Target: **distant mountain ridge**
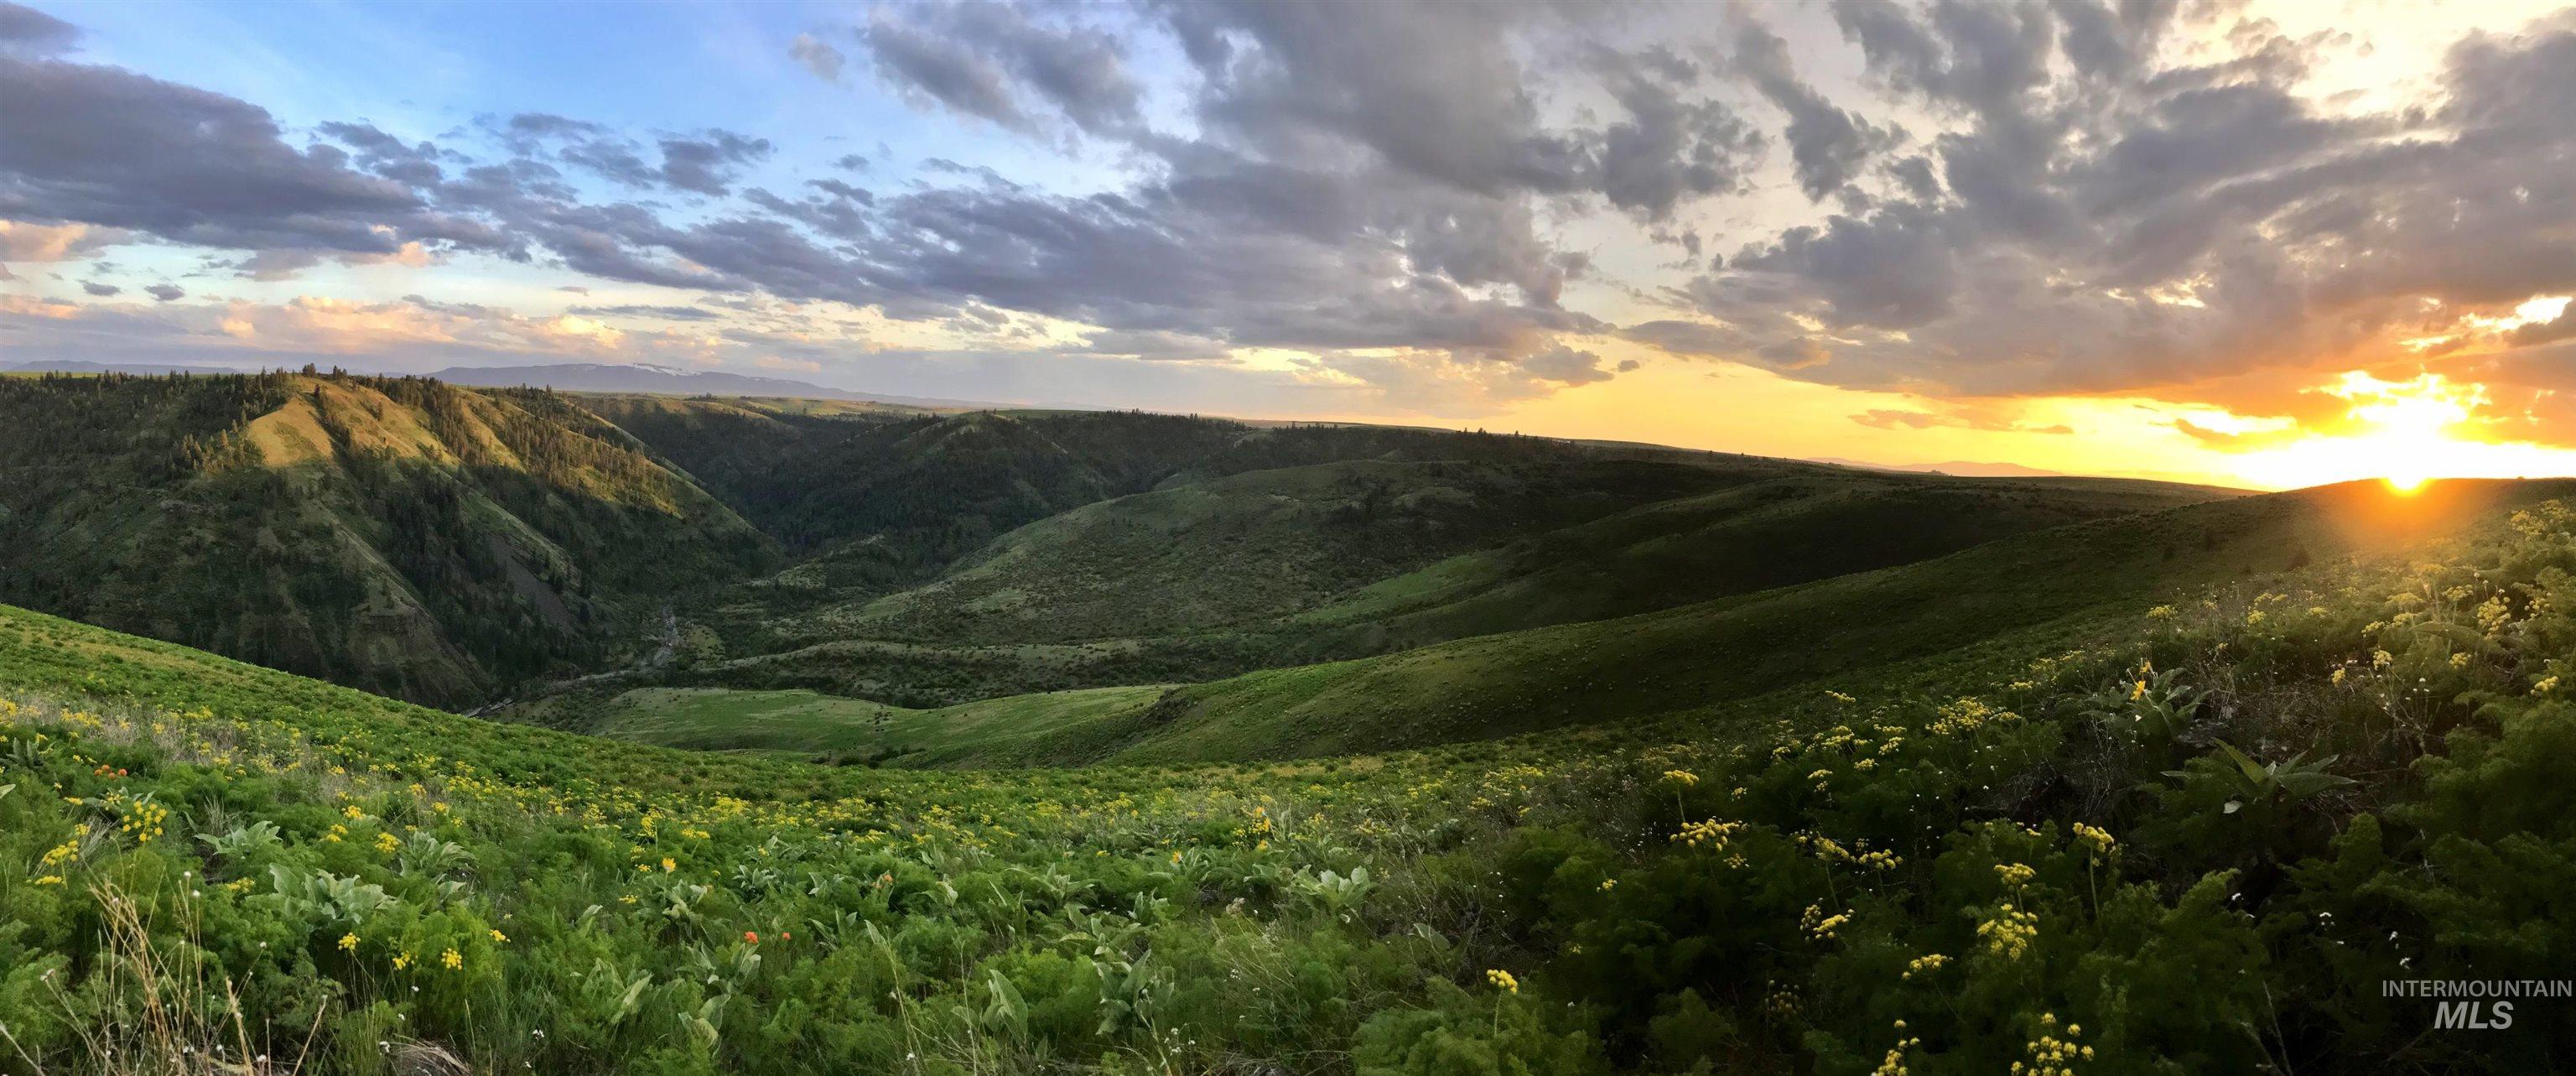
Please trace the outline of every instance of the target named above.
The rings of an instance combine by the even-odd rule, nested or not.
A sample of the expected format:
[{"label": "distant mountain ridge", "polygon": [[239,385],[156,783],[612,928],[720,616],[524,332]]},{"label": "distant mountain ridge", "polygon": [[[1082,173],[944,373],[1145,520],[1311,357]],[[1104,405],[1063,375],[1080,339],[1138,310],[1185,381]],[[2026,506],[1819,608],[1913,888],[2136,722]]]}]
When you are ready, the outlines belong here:
[{"label": "distant mountain ridge", "polygon": [[[974,410],[1026,408],[1041,405],[856,392],[793,379],[638,363],[568,363],[493,367],[448,367],[425,376],[450,384],[488,388],[541,387],[570,392],[837,400],[873,402],[935,410]],[[213,365],[178,363],[124,363],[55,359],[0,365],[0,372],[157,375],[172,374],[243,374],[275,369],[291,372],[302,364]],[[1097,409],[1045,404],[1045,409]]]},{"label": "distant mountain ridge", "polygon": [[870,401],[941,410],[976,410],[1024,406],[993,402],[853,392],[792,379],[703,370],[693,370],[650,364],[573,363],[501,367],[448,367],[427,376],[449,383],[485,387],[548,387],[559,391],[707,396],[797,398]]},{"label": "distant mountain ridge", "polygon": [[1834,457],[1817,457],[1810,460],[1814,462],[1874,471],[1937,474],[1959,477],[2065,477],[2066,473],[2003,462],[1953,461],[1912,464],[1886,464]]},{"label": "distant mountain ridge", "polygon": [[130,364],[108,363],[80,360],[43,360],[30,362],[0,365],[0,373],[53,373],[94,374],[115,373],[149,376],[173,374],[241,374],[253,371],[229,367],[171,363],[134,363]]}]

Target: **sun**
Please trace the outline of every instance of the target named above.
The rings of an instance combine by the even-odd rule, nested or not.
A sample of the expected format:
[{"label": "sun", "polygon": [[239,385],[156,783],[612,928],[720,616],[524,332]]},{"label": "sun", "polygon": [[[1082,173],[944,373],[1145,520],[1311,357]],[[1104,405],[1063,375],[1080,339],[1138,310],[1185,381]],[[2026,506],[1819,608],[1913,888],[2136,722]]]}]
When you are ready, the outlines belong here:
[{"label": "sun", "polygon": [[2475,453],[2478,442],[2452,436],[2452,431],[2468,422],[2486,399],[2484,385],[2456,386],[2440,375],[2427,373],[2407,382],[2387,382],[2358,371],[2349,373],[2329,391],[2353,403],[2346,416],[2370,431],[2350,440],[2362,459],[2375,461],[2384,481],[2395,491],[2408,495],[2420,489],[2442,462]]},{"label": "sun", "polygon": [[2318,390],[2348,402],[2341,427],[2243,455],[2238,469],[2247,479],[2278,488],[2302,487],[2377,477],[2398,494],[2414,494],[2436,477],[2517,477],[2576,473],[2576,453],[2527,444],[2489,442],[2474,436],[2478,412],[2490,402],[2483,384],[2457,382],[2429,372],[2405,381],[2388,381],[2354,370]]}]

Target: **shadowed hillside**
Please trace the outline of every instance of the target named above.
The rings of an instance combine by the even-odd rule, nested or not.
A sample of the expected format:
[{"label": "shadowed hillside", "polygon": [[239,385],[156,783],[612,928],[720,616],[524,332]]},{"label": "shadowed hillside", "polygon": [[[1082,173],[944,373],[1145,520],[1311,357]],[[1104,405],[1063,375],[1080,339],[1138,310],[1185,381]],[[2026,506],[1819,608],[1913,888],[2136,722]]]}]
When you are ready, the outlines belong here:
[{"label": "shadowed hillside", "polygon": [[[916,712],[858,700],[778,692],[629,694],[597,706],[599,726],[648,742],[789,749],[802,736],[813,750],[913,764],[981,766],[1257,760],[1374,751],[1659,718],[1695,724],[1707,711],[1783,693],[1782,707],[1807,705],[1822,687],[1865,682],[1887,691],[1954,678],[1999,661],[2006,667],[2079,644],[2188,588],[2263,581],[2318,564],[2423,544],[2534,501],[2576,493],[2576,480],[2446,481],[2405,497],[2374,481],[2221,501],[2024,533],[1924,562],[1733,596],[1643,615],[1483,635],[1386,656],[1263,671],[1158,691],[1119,688],[999,698]],[[744,714],[741,737],[726,732]]]},{"label": "shadowed hillside", "polygon": [[[1493,632],[1625,615],[1939,556],[2010,534],[2232,495],[2232,491],[2112,480],[1992,481],[1873,475],[1742,457],[1651,459],[1582,457],[1509,463],[1354,462],[1260,471],[1101,502],[1032,523],[998,539],[924,586],[785,614],[786,597],[726,605],[714,615],[757,628],[728,630],[729,658],[672,670],[673,684],[818,690],[908,706],[938,706],[1017,693],[1213,679],[1253,670],[1361,657]],[[745,590],[795,587],[810,569],[801,567]]]}]

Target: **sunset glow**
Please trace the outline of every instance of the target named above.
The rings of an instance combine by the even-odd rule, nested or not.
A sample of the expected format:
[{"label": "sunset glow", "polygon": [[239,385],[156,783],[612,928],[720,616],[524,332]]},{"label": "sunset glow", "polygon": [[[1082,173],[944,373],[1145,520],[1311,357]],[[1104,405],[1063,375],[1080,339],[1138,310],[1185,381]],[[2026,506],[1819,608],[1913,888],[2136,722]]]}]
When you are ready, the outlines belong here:
[{"label": "sunset glow", "polygon": [[2480,429],[2489,424],[2487,386],[2461,383],[2430,372],[2405,381],[2388,381],[2354,370],[2320,391],[2349,403],[2339,422],[2322,432],[2304,433],[2284,443],[2247,452],[2241,457],[2238,473],[2250,482],[2270,488],[2290,488],[2378,477],[2397,490],[2411,492],[2430,479],[2456,477],[2526,477],[2576,473],[2576,450],[2481,438]]}]

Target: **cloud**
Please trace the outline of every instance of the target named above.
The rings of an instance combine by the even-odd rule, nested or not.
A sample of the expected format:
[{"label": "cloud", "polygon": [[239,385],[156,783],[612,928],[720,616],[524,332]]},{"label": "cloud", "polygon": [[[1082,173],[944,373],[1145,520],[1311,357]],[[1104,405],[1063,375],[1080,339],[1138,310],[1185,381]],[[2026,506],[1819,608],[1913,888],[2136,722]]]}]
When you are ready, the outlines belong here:
[{"label": "cloud", "polygon": [[431,211],[409,186],[350,168],[348,154],[331,145],[291,148],[267,111],[236,99],[103,66],[0,56],[0,135],[0,217],[71,222],[134,230],[182,244],[230,248],[283,246],[374,253],[396,251],[406,240],[489,247],[496,239],[487,228]]},{"label": "cloud", "polygon": [[71,49],[80,33],[76,27],[52,16],[19,4],[0,2],[0,56],[31,59],[53,55]]},{"label": "cloud", "polygon": [[1795,74],[1785,41],[1758,23],[1747,21],[1739,33],[1733,58],[1734,66],[1770,101],[1790,117],[1786,131],[1798,184],[1811,200],[1819,200],[1846,189],[1870,157],[1903,142],[1902,128],[1876,126],[1836,106]]},{"label": "cloud", "polygon": [[[1696,311],[1734,336],[1699,341],[1708,356],[1772,366],[1808,381],[1949,395],[2138,391],[2271,367],[2312,369],[2399,359],[2401,338],[2451,334],[2533,297],[2576,290],[2576,125],[2559,101],[2576,99],[2576,15],[2549,16],[2516,35],[2473,34],[2450,48],[2439,74],[2439,104],[2412,112],[2348,115],[2300,90],[2316,47],[2249,26],[2229,52],[2183,60],[2155,45],[2170,30],[2166,7],[1933,5],[1929,10],[1851,2],[1833,10],[1883,86],[1955,117],[1921,157],[1894,162],[1884,199],[1746,244],[1724,265],[1678,289]],[[1811,197],[1857,172],[1821,152],[1797,166]],[[1770,358],[1801,345],[1822,361],[1783,366]]]},{"label": "cloud", "polygon": [[1525,358],[1520,363],[1521,369],[1534,378],[1569,385],[1587,384],[1610,380],[1614,375],[1613,371],[1603,368],[1598,354],[1560,344]]},{"label": "cloud", "polygon": [[603,316],[642,317],[683,321],[711,321],[721,318],[717,312],[702,307],[642,304],[624,304],[612,306],[576,306],[568,309],[567,313],[592,317]]},{"label": "cloud", "polygon": [[107,297],[116,295],[123,291],[121,287],[94,281],[85,281],[81,286],[86,294],[97,297]]},{"label": "cloud", "polygon": [[662,181],[673,188],[709,195],[722,195],[728,192],[727,185],[740,168],[766,159],[774,150],[768,139],[751,138],[723,130],[710,130],[696,137],[664,137],[659,144],[664,159],[659,174]]},{"label": "cloud", "polygon": [[[1206,337],[1160,330],[1110,330],[1094,334],[1084,341],[1083,350],[1098,354],[1124,356],[1139,359],[1177,361],[1230,361],[1225,342]],[[997,312],[987,310],[975,312],[989,319],[1000,316]]]},{"label": "cloud", "polygon": [[183,298],[186,294],[185,290],[178,286],[164,283],[145,286],[142,290],[160,302],[171,302]]},{"label": "cloud", "polygon": [[2029,433],[2048,435],[2071,435],[2074,431],[2071,426],[2060,424],[2034,426],[1996,415],[1973,411],[1942,411],[1936,412],[1901,409],[1873,409],[1847,417],[1860,425],[1882,429],[1908,429],[1957,428],[1993,432]]},{"label": "cloud", "polygon": [[130,234],[120,229],[99,228],[84,224],[45,225],[0,219],[0,262],[28,262],[47,263],[81,259],[102,249],[128,241]]},{"label": "cloud", "polygon": [[1720,103],[1686,101],[1683,90],[1698,81],[1699,69],[1664,49],[1637,54],[1605,56],[1606,79],[1614,96],[1628,112],[1628,119],[1608,125],[1598,133],[1598,188],[1610,204],[1650,221],[1663,221],[1684,201],[1741,189],[1765,141],[1757,131]]},{"label": "cloud", "polygon": [[810,33],[800,33],[790,42],[789,55],[819,78],[832,82],[839,82],[846,58],[838,49]]},{"label": "cloud", "polygon": [[[862,93],[992,125],[985,135],[896,150],[842,156],[828,170],[794,130],[636,129],[541,111],[498,112],[433,136],[349,118],[291,131],[254,103],[62,56],[77,32],[29,9],[0,6],[0,260],[76,260],[115,242],[160,242],[198,250],[205,264],[274,283],[321,264],[413,266],[483,256],[616,289],[574,318],[645,341],[612,317],[806,360],[888,346],[846,326],[782,328],[781,307],[825,307],[889,335],[970,340],[1105,371],[1291,366],[1315,391],[1455,413],[1616,375],[1587,342],[1614,335],[1683,358],[1744,363],[1814,383],[1915,393],[1925,406],[1861,412],[1866,424],[1988,427],[1961,399],[2053,393],[2176,393],[2219,377],[2404,364],[2484,364],[2537,384],[2576,322],[2506,316],[2535,297],[2576,292],[2575,14],[2453,42],[2421,101],[2375,112],[2322,92],[2313,75],[2349,38],[2287,38],[2266,23],[2155,4],[1846,4],[1707,17],[1702,9],[1425,2],[1318,5],[1213,1],[1115,8],[997,3],[880,6],[858,27],[819,27],[785,45],[789,60]],[[90,332],[183,324],[184,293],[117,315],[80,319]],[[597,338],[530,317],[510,338],[595,348]],[[1844,57],[1790,50],[1841,34]],[[1228,365],[1251,348],[1288,357]]]}]

